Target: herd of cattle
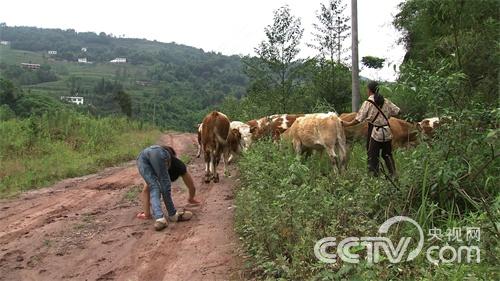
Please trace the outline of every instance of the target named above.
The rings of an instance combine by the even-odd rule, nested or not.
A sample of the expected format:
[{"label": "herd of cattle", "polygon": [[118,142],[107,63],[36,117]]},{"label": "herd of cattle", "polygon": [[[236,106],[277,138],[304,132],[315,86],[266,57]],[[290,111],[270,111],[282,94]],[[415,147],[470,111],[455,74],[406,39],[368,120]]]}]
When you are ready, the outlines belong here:
[{"label": "herd of cattle", "polygon": [[[214,111],[206,116],[198,127],[198,158],[203,151],[205,162],[205,176],[204,181],[207,183],[211,181],[218,182],[219,178],[217,171],[217,166],[222,158],[224,166],[224,174],[226,170],[226,166],[233,158],[251,145],[255,141],[264,137],[269,137],[276,142],[282,138],[291,142],[297,154],[310,154],[313,150],[326,151],[335,167],[340,171],[346,168],[350,144],[357,140],[366,139],[368,132],[368,126],[367,122],[351,127],[344,127],[341,122],[355,119],[356,113],[344,113],[339,116],[335,113],[293,114],[281,114],[266,116],[256,120],[251,120],[245,123],[238,121],[230,121],[226,115],[220,112]],[[392,144],[394,148],[409,146],[416,144],[419,132],[431,137],[435,129],[439,124],[439,118],[429,118],[417,123],[411,123],[395,118],[390,118],[389,122],[393,135]]]}]

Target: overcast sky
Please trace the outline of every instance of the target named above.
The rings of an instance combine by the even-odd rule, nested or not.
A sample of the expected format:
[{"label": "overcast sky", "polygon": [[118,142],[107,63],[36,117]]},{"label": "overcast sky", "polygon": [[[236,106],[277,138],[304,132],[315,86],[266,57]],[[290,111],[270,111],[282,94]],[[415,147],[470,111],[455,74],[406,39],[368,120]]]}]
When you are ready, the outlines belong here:
[{"label": "overcast sky", "polygon": [[[254,55],[254,48],[265,38],[264,27],[272,23],[273,10],[288,4],[293,14],[302,19],[302,25],[305,30],[301,48],[301,57],[314,56],[315,52],[306,46],[304,42],[311,42],[312,23],[316,21],[316,13],[321,2],[326,4],[327,0],[195,0],[161,0],[155,1],[145,0],[139,1],[123,0],[119,1],[103,0],[72,1],[66,0],[2,0],[0,7],[0,21],[10,26],[33,26],[49,28],[74,29],[79,32],[88,31],[111,33],[116,36],[143,38],[165,42],[174,42],[225,54]],[[391,23],[397,11],[397,5],[403,0],[358,0],[359,50],[360,54],[359,58],[369,55],[387,58],[384,69],[376,71],[362,68],[361,75],[374,79],[395,80],[396,74],[393,69],[393,64],[400,65],[405,52],[403,46],[397,45],[397,40],[400,36]],[[349,16],[351,11],[350,0],[344,0]],[[350,38],[346,44],[350,47]]]}]

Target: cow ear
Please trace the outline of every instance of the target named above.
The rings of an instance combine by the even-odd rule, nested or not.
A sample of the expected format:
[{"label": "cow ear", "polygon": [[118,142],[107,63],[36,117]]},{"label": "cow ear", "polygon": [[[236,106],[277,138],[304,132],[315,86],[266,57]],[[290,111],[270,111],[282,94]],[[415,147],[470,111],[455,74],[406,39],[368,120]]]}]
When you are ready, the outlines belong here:
[{"label": "cow ear", "polygon": [[237,136],[241,136],[241,135],[238,129],[237,128],[233,128],[232,131],[233,134]]},{"label": "cow ear", "polygon": [[252,134],[256,131],[257,127],[255,126],[250,126],[250,133]]}]

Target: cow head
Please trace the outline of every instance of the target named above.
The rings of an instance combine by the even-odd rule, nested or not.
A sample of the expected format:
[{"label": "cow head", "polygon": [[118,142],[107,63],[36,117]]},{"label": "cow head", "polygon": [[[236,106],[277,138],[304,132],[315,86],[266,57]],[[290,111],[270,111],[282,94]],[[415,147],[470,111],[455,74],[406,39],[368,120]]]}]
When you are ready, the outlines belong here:
[{"label": "cow head", "polygon": [[421,121],[416,123],[416,128],[426,136],[431,137],[434,135],[435,130],[439,127],[441,119],[437,117],[432,117],[434,118],[427,118]]},{"label": "cow head", "polygon": [[228,135],[227,140],[229,146],[231,151],[238,153],[240,152],[242,148],[241,143],[241,134],[238,128],[235,128],[231,129]]}]

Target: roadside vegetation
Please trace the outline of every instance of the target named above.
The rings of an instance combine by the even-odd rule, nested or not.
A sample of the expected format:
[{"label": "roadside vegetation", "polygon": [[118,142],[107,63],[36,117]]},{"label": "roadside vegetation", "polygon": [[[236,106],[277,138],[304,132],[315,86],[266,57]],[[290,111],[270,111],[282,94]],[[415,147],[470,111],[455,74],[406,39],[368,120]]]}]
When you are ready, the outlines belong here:
[{"label": "roadside vegetation", "polygon": [[[500,249],[499,238],[500,194],[498,188],[500,160],[493,146],[499,144],[498,139],[487,132],[494,126],[500,112],[477,109],[474,113],[465,112],[453,117],[464,122],[443,126],[438,132],[439,136],[430,143],[422,143],[415,148],[398,150],[395,154],[399,177],[394,183],[382,177],[374,178],[367,175],[365,144],[357,144],[351,153],[348,171],[341,175],[335,174],[327,156],[314,155],[308,159],[297,157],[289,145],[283,143],[281,148],[270,142],[259,142],[240,159],[241,185],[236,192],[236,228],[248,254],[248,269],[260,280],[498,280],[498,268]],[[480,248],[481,263],[454,263],[433,265],[425,257],[425,251],[415,260],[392,265],[385,256],[379,264],[369,264],[365,259],[366,249],[362,246],[350,250],[361,255],[359,264],[343,263],[337,259],[337,263],[332,265],[321,262],[315,257],[313,249],[316,242],[324,237],[336,237],[337,243],[347,237],[377,236],[378,227],[389,218],[402,215],[412,218],[422,226],[425,236],[424,251],[431,245],[446,246],[446,230],[460,227],[463,242],[451,241],[450,245],[457,248],[464,245],[474,245]],[[397,231],[391,230],[389,238],[396,243],[402,237],[412,237],[413,241],[408,248],[413,249],[419,236],[414,227],[402,223]],[[466,227],[480,227],[480,241],[466,242]],[[427,242],[429,229],[442,229],[442,241]],[[464,118],[465,115],[475,118]]]},{"label": "roadside vegetation", "polygon": [[158,139],[160,131],[152,126],[122,118],[116,117],[95,118],[67,109],[61,109],[23,119],[14,118],[0,122],[0,197],[12,195],[29,189],[42,187],[64,178],[79,176],[98,171],[103,168],[134,159],[142,148],[153,143]]},{"label": "roadside vegetation", "polygon": [[[346,174],[337,175],[326,157],[315,154],[307,159],[295,155],[287,143],[258,142],[240,159],[241,184],[236,191],[236,229],[246,250],[248,270],[257,280],[499,280],[500,234],[500,195],[498,185],[500,178],[498,79],[499,63],[498,35],[499,17],[497,1],[424,1],[408,0],[401,3],[400,10],[394,21],[395,27],[402,31],[407,53],[397,81],[393,83],[382,83],[381,93],[403,109],[401,118],[411,121],[419,121],[426,117],[443,116],[451,122],[443,122],[432,139],[421,138],[418,147],[394,151],[399,176],[396,181],[368,176],[364,143],[354,146]],[[324,71],[334,70],[336,81],[305,75],[302,80],[293,75],[318,72],[299,72],[296,65],[322,68],[320,63],[307,64],[293,56],[294,40],[300,40],[301,29],[300,24],[283,27],[279,23],[295,23],[293,14],[285,7],[275,12],[274,22],[266,28],[267,39],[258,47],[263,51],[249,63],[251,71],[249,94],[239,102],[226,100],[231,114],[249,119],[280,112],[318,112],[334,110],[340,113],[350,110],[348,102],[334,96],[343,92],[334,89],[342,83],[341,64],[326,57]],[[382,251],[380,263],[369,264],[366,259],[366,246],[358,245],[350,249],[351,253],[361,255],[359,264],[346,263],[337,258],[337,264],[319,262],[314,253],[315,242],[325,237],[335,237],[337,244],[346,237],[379,236],[377,230],[383,222],[394,216],[407,216],[420,223],[425,236],[424,249],[415,260],[393,264]],[[480,262],[466,263],[462,252],[462,262],[442,262],[438,257],[438,264],[428,262],[425,251],[431,246],[445,247],[476,246],[480,248]],[[386,235],[397,244],[401,237],[413,237],[408,249],[414,249],[418,234],[411,224],[400,223]],[[272,46],[288,46],[290,57],[281,62],[283,56],[273,57]],[[366,67],[378,67],[384,60],[370,57],[363,59]],[[480,239],[469,239],[467,232],[468,227],[480,228]],[[284,84],[274,83],[272,77],[279,77],[280,70],[284,70]],[[341,7],[342,1],[331,0],[329,8]],[[428,240],[438,228],[440,240]],[[453,252],[448,251],[443,254],[444,260],[453,258]],[[460,229],[460,241],[454,238],[453,229]],[[329,247],[328,252],[335,253],[336,247]]]}]

